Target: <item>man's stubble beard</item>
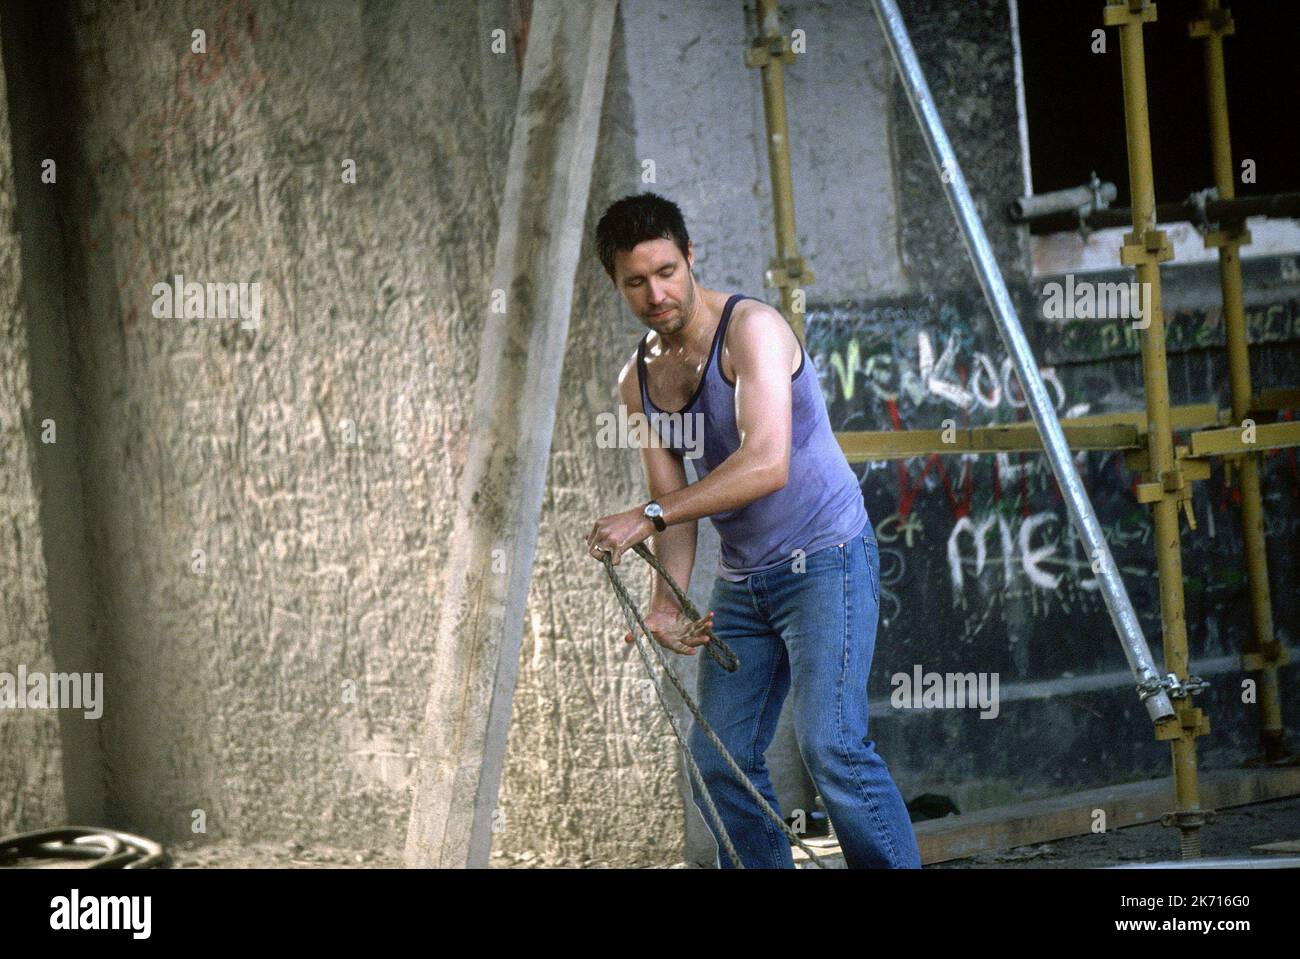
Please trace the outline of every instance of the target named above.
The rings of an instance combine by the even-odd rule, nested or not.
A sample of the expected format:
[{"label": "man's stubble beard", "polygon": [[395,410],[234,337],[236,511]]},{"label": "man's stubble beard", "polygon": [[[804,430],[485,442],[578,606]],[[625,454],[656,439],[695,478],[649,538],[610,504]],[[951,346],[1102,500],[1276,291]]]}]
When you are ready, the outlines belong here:
[{"label": "man's stubble beard", "polygon": [[676,326],[667,332],[671,334],[676,334],[683,330],[693,315],[695,309],[696,293],[696,285],[692,274],[684,301],[680,305],[680,311],[681,315]]}]

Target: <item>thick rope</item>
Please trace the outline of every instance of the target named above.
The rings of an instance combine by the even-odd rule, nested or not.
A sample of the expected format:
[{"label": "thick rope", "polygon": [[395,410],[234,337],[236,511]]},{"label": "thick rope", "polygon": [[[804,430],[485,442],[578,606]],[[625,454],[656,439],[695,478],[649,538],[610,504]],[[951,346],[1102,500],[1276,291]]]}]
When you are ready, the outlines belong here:
[{"label": "thick rope", "polygon": [[[607,550],[601,558],[609,579],[623,608],[631,632],[661,704],[668,716],[674,733],[685,752],[690,770],[701,788],[707,808],[730,858],[737,868],[743,867],[718,813],[693,756],[666,701],[663,689],[655,675],[652,663],[642,646],[636,627],[644,634],[647,645],[654,649],[666,674],[687,706],[696,722],[723,758],[730,769],[760,808],[820,868],[828,868],[770,805],[731,756],[720,739],[707,723],[693,700],[683,687],[668,663],[667,658],[644,621],[614,568]],[[693,621],[701,618],[697,609],[654,555],[642,542],[632,547],[667,583],[681,605],[684,614]],[[704,645],[720,665],[729,672],[734,672],[740,664],[734,653],[709,629],[710,641]],[[718,649],[711,649],[716,642]]]},{"label": "thick rope", "polygon": [[[683,748],[689,770],[702,794],[708,811],[726,852],[736,868],[745,868],[731,840],[713,800],[704,783],[703,777],[673,714],[667,702],[663,688],[655,674],[654,667],[638,637],[636,646],[661,704],[668,718],[675,736]],[[631,632],[635,637],[638,623],[648,636],[649,631],[619,581],[606,554],[603,561],[620,596],[620,601]]]},{"label": "thick rope", "polygon": [[[631,548],[648,563],[664,580],[670,587],[686,617],[693,621],[701,618],[698,610],[653,553],[641,542]],[[719,665],[728,672],[735,672],[739,666],[739,660],[731,649],[709,628],[707,633],[711,641],[704,645],[706,650]],[[616,590],[625,601],[625,605],[635,608],[615,573],[614,581]],[[612,565],[605,556],[607,571],[613,573]]]}]

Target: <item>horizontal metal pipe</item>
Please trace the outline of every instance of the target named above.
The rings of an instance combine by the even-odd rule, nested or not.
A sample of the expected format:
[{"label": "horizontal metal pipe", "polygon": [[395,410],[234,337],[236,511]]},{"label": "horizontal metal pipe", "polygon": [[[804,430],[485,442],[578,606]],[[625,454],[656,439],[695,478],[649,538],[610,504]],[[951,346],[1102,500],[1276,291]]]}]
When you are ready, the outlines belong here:
[{"label": "horizontal metal pipe", "polygon": [[1018,198],[1008,205],[1008,213],[1013,221],[1022,222],[1049,215],[1078,211],[1081,207],[1092,207],[1099,198],[1103,206],[1113,202],[1118,194],[1115,183],[1101,183],[1097,194],[1087,185]]},{"label": "horizontal metal pipe", "polygon": [[[1139,685],[1151,687],[1160,677],[1117,568],[1073,460],[1060,425],[961,170],[939,116],[895,0],[874,0],[874,7],[912,107],[961,229],[974,267],[1016,371],[1031,414],[1043,437],[1045,450],[1075,528],[1097,568],[1096,577],[1130,667]],[[1161,689],[1143,700],[1151,720],[1159,721],[1175,715],[1168,695]]]},{"label": "horizontal metal pipe", "polygon": [[[1300,218],[1300,192],[1234,198],[1226,200],[1207,200],[1203,218],[1210,223],[1223,223],[1243,220],[1248,217],[1261,216],[1273,218]],[[1090,229],[1099,229],[1132,226],[1132,210],[1127,207],[1112,207],[1091,211],[1082,218]],[[1159,204],[1156,209],[1156,219],[1158,223],[1197,222],[1202,216],[1195,201],[1188,200],[1179,202]],[[1020,219],[1029,220],[1058,215],[1069,210],[1032,213]]]}]

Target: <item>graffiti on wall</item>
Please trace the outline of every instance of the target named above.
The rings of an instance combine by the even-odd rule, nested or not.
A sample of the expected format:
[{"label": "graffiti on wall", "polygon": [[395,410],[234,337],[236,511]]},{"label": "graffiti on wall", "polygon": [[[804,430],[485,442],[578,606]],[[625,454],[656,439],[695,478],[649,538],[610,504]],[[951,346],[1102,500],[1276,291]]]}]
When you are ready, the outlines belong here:
[{"label": "graffiti on wall", "polygon": [[[968,664],[972,653],[1023,678],[1042,678],[1123,661],[1089,560],[1072,528],[1046,457],[1037,453],[931,455],[855,464],[881,551],[881,621],[898,643],[932,663]],[[980,296],[957,293],[813,309],[807,316],[808,341],[835,431],[938,429],[948,420],[960,427],[1029,421],[1020,385]],[[1143,408],[1140,362],[1110,321],[1037,326],[1031,333],[1043,379],[1059,417]],[[1199,630],[1200,639],[1222,644],[1222,625],[1244,629],[1247,613],[1240,563],[1223,563],[1223,555],[1240,555],[1236,508],[1239,495],[1215,465],[1211,480],[1197,485],[1193,506],[1199,528],[1183,533],[1189,632],[1198,633],[1191,616],[1218,621]],[[1074,459],[1149,637],[1159,639],[1159,607],[1149,512],[1134,495],[1140,475],[1128,469],[1120,452],[1079,452]],[[1223,385],[1220,317],[1215,310],[1178,313],[1178,340],[1185,352],[1170,369],[1175,403],[1226,401]],[[1255,361],[1258,384],[1300,383],[1300,311],[1295,300],[1252,309],[1252,341],[1268,345]],[[1268,455],[1265,469],[1272,542],[1283,543],[1299,531],[1300,471],[1294,449]],[[1027,316],[1031,291],[1013,291]]]}]

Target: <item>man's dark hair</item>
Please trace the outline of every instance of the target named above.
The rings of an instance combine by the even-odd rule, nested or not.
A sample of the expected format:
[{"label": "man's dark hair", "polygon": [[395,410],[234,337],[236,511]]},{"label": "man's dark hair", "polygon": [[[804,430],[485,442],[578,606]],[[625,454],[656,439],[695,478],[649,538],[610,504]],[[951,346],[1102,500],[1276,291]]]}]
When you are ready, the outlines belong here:
[{"label": "man's dark hair", "polygon": [[688,256],[689,238],[681,211],[676,204],[654,193],[648,192],[625,197],[611,204],[600,219],[596,229],[596,247],[603,267],[613,281],[615,277],[614,258],[617,251],[630,251],[640,242],[663,238],[673,240],[685,260]]}]

